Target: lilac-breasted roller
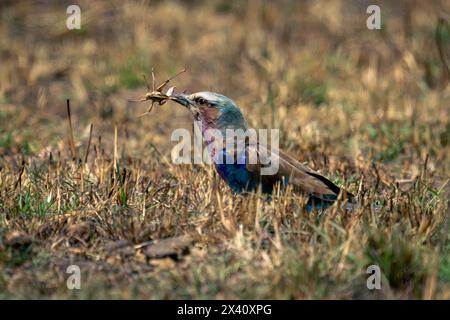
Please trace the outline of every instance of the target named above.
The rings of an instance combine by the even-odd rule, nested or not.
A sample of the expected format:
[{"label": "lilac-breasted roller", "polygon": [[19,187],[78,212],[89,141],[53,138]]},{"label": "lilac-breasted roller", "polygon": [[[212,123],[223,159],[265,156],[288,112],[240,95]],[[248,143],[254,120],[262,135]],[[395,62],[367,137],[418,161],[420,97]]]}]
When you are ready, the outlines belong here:
[{"label": "lilac-breasted roller", "polygon": [[[229,148],[228,141],[220,141],[215,134],[212,138],[205,133],[212,130],[218,131],[226,139],[228,129],[246,131],[248,128],[248,124],[236,103],[224,95],[212,92],[199,92],[191,94],[174,93],[172,87],[169,94],[170,99],[186,107],[193,115],[195,120],[200,122],[204,141],[218,173],[235,193],[256,191],[259,187],[263,193],[272,194],[273,189],[278,182],[283,187],[291,183],[294,191],[310,196],[307,204],[307,210],[325,208],[333,204],[341,192],[350,205],[354,200],[353,195],[345,191],[326,178],[280,150],[275,150],[258,142],[245,142],[240,150],[238,144],[233,148]],[[264,164],[269,162],[267,157],[278,160],[278,170],[271,174],[262,174]],[[256,161],[251,161],[251,155],[256,155]]]}]

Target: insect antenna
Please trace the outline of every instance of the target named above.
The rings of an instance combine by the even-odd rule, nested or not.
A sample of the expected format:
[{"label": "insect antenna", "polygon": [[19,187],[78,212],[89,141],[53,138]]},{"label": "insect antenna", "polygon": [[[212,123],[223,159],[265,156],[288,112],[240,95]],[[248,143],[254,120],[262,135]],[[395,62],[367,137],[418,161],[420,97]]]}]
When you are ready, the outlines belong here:
[{"label": "insect antenna", "polygon": [[169,78],[160,85],[158,87],[156,90],[157,91],[161,91],[169,82],[183,73],[186,72],[186,68],[183,68],[182,70],[173,76]]},{"label": "insect antenna", "polygon": [[146,84],[147,89],[150,91],[150,87],[146,76],[147,75],[143,74],[143,77]]},{"label": "insect antenna", "polygon": [[[155,91],[155,79],[153,67],[151,72],[152,76],[152,90]],[[159,89],[158,91],[160,91]]]}]

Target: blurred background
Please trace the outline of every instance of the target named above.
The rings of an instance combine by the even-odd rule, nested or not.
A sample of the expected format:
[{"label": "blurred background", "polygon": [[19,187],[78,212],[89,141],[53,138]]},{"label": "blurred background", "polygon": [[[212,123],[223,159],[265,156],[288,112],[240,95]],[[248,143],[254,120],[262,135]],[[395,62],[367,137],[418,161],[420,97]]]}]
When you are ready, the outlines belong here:
[{"label": "blurred background", "polygon": [[[126,298],[284,298],[450,298],[450,271],[448,207],[450,168],[450,95],[448,63],[450,56],[449,1],[367,1],[363,0],[333,1],[192,0],[186,1],[0,1],[0,297]],[[268,203],[255,196],[243,197],[232,195],[210,166],[175,166],[170,163],[171,132],[178,127],[192,129],[192,117],[185,109],[171,102],[154,108],[149,116],[138,118],[150,105],[128,102],[147,92],[143,74],[150,80],[153,68],[158,84],[185,67],[188,71],[172,81],[178,90],[192,92],[209,90],[225,94],[237,103],[253,128],[280,128],[280,147],[358,196],[363,206],[355,215],[340,214],[335,207],[326,213],[305,214],[301,196],[286,196]],[[154,251],[140,244],[186,234],[197,242],[190,255],[180,259],[154,259]],[[389,285],[380,291],[368,292],[366,285],[366,268],[370,264],[379,264]],[[75,263],[83,269],[83,291],[71,291],[66,288],[66,266]],[[68,30],[66,8],[74,3],[81,7],[81,30]],[[368,6],[375,4],[381,8],[381,30],[367,29]],[[71,105],[72,131],[67,122],[66,99]],[[383,210],[374,213],[370,205],[380,199]]]},{"label": "blurred background", "polygon": [[[78,1],[81,11],[81,30],[68,30],[66,9],[72,1],[2,1],[0,29],[0,99],[2,116],[0,154],[12,154],[18,149],[32,154],[56,146],[65,134],[66,99],[70,97],[76,131],[87,135],[90,123],[94,123],[96,135],[103,135],[105,141],[112,140],[112,124],[118,124],[120,136],[134,137],[141,143],[153,143],[164,150],[169,145],[169,133],[175,128],[182,126],[190,127],[190,116],[183,109],[171,104],[158,108],[147,118],[137,120],[137,115],[148,109],[146,104],[129,104],[127,100],[144,94],[146,90],[143,74],[151,80],[150,71],[154,69],[158,84],[184,67],[189,71],[174,81],[178,90],[198,91],[209,90],[223,93],[237,102],[253,126],[281,128],[284,147],[314,151],[332,146],[331,153],[344,153],[355,159],[361,156],[390,161],[405,154],[403,143],[408,144],[415,128],[427,136],[424,141],[415,139],[412,144],[431,144],[406,156],[424,158],[426,153],[447,145],[449,106],[448,76],[440,58],[436,43],[436,30],[448,57],[450,37],[448,28],[437,28],[438,17],[449,13],[449,1],[380,1],[382,30],[369,30],[366,26],[367,8],[373,1],[244,1],[192,1]],[[144,148],[135,148],[133,139],[127,139],[133,153],[142,153]],[[442,134],[443,145],[429,139],[440,139]]]}]

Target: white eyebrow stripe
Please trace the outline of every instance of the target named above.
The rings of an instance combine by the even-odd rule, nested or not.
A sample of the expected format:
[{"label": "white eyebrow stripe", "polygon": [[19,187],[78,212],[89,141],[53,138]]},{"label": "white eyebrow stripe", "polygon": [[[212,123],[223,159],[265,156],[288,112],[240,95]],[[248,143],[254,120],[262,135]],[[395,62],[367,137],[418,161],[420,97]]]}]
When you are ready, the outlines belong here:
[{"label": "white eyebrow stripe", "polygon": [[195,97],[201,97],[209,101],[213,101],[212,102],[216,101],[217,97],[217,96],[209,92],[199,92],[195,94]]}]

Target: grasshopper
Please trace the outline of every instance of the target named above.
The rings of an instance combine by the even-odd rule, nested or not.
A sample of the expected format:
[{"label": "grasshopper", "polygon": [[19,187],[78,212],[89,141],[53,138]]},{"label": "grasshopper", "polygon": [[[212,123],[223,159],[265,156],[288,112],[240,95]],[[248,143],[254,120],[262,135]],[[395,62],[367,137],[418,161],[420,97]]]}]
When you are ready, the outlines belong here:
[{"label": "grasshopper", "polygon": [[145,74],[143,75],[149,92],[144,96],[146,97],[136,100],[130,100],[130,102],[143,102],[151,100],[151,104],[148,110],[139,116],[140,118],[148,114],[152,111],[155,102],[157,102],[160,106],[166,103],[170,95],[169,91],[174,90],[171,87],[166,94],[162,92],[168,83],[175,78],[186,71],[185,67],[184,69],[179,72],[173,76],[162,82],[159,86],[155,88],[155,78],[153,68],[151,73],[152,75],[152,89],[149,85]]}]

